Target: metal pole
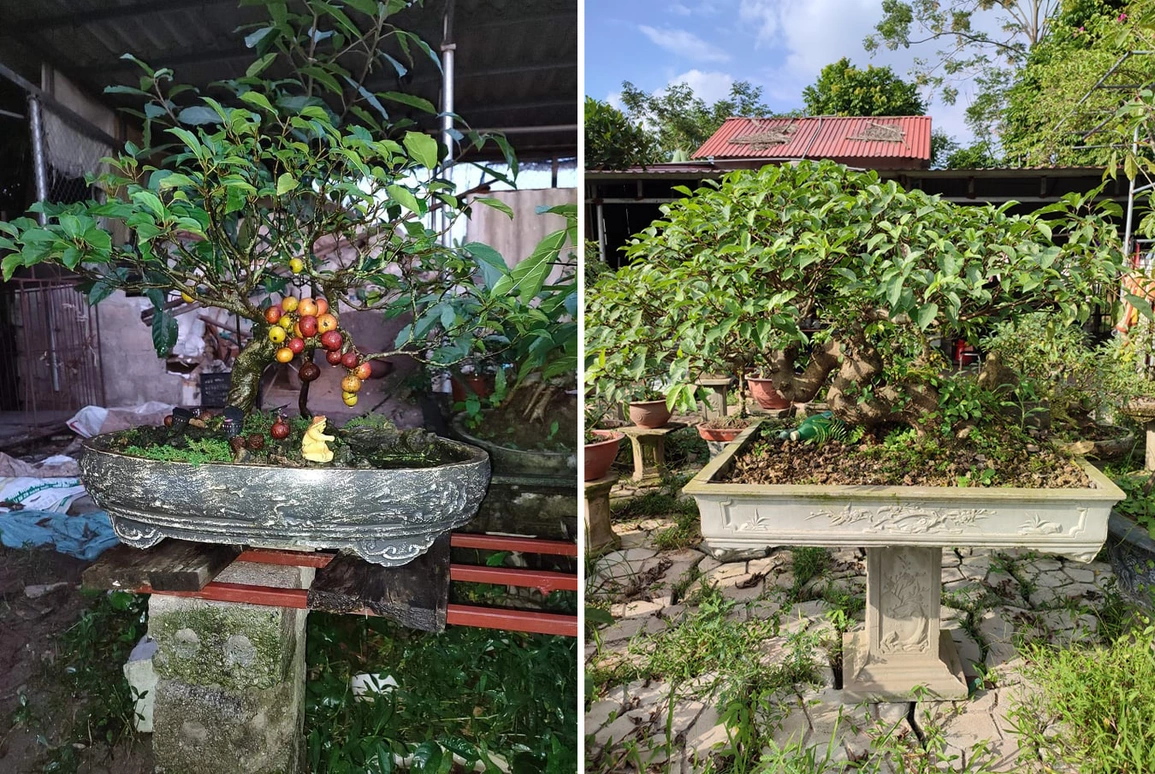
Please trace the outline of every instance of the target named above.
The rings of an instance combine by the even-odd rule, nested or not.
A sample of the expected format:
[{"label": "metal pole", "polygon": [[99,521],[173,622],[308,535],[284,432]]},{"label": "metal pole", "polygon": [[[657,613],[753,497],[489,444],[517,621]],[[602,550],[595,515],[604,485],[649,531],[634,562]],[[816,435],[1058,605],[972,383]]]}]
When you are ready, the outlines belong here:
[{"label": "metal pole", "polygon": [[[46,165],[41,107],[37,96],[30,95],[28,99],[36,194],[37,202],[46,202],[48,197]],[[47,215],[41,211],[37,217],[42,226],[47,224]]]},{"label": "metal pole", "polygon": [[[451,169],[454,156],[453,122],[454,100],[454,58],[456,46],[453,40],[453,28],[454,0],[447,0],[446,8],[443,17],[443,35],[441,48],[443,79],[441,126],[441,140],[446,149],[446,155],[443,165],[443,169]],[[452,247],[452,237],[450,233],[452,217],[444,206],[441,210],[441,226],[443,247]]]},{"label": "metal pole", "polygon": [[[1123,248],[1124,255],[1126,260],[1131,260],[1132,217],[1134,208],[1135,184],[1135,178],[1131,177],[1129,181],[1129,187]],[[1136,126],[1133,133],[1133,139],[1131,149],[1132,154],[1137,156],[1139,127]]]},{"label": "metal pole", "polygon": [[599,202],[596,207],[599,258],[603,263],[607,263],[606,252],[606,237],[603,204]]}]

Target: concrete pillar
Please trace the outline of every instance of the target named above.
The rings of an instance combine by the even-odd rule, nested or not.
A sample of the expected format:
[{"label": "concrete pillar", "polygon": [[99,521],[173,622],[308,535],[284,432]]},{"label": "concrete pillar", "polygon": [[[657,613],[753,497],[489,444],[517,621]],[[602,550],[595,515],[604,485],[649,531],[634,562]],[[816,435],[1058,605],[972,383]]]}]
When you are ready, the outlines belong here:
[{"label": "concrete pillar", "polygon": [[667,435],[686,426],[681,423],[669,423],[661,428],[645,428],[637,426],[623,427],[617,429],[631,439],[634,464],[633,481],[643,485],[659,484],[665,468],[664,451],[664,440]]},{"label": "concrete pillar", "polygon": [[[153,594],[149,602],[149,635],[158,643],[154,663],[159,679],[156,689],[153,742],[156,771],[166,774],[297,774],[302,770],[305,670],[305,610],[217,602]],[[305,588],[311,582],[314,569],[236,562],[214,580],[282,588]]]},{"label": "concrete pillar", "polygon": [[911,686],[923,686],[927,698],[965,699],[968,691],[960,660],[950,633],[940,630],[941,586],[941,547],[888,547],[867,549],[867,595],[865,631],[847,633],[844,637],[844,701],[902,701],[916,698]]},{"label": "concrete pillar", "polygon": [[617,548],[620,544],[620,538],[612,531],[609,493],[619,477],[613,472],[602,478],[584,483],[585,505],[586,551],[590,554],[596,554],[606,549]]},{"label": "concrete pillar", "polygon": [[714,417],[723,417],[727,415],[728,411],[727,403],[729,390],[733,382],[733,378],[725,377],[704,377],[696,381],[697,385],[707,388],[707,396],[702,413],[703,420],[708,420]]}]

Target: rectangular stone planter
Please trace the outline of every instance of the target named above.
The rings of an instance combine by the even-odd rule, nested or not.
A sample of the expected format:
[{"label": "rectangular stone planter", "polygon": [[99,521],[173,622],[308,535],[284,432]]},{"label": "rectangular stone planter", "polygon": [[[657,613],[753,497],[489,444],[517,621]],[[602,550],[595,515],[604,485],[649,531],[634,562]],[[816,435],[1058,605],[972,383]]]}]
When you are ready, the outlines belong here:
[{"label": "rectangular stone planter", "polygon": [[737,549],[770,545],[885,547],[900,545],[944,546],[961,545],[985,548],[1028,548],[1090,562],[1105,542],[1110,507],[1125,496],[1107,477],[1086,462],[1078,460],[1095,488],[1059,490],[1004,488],[765,485],[723,484],[715,481],[756,438],[757,427],[745,430],[724,453],[710,462],[682,490],[696,499],[701,516],[703,538],[710,547]]},{"label": "rectangular stone planter", "polygon": [[750,427],[682,489],[697,500],[704,541],[711,550],[791,545],[795,546],[867,547],[867,597],[865,630],[844,635],[844,697],[847,702],[909,700],[923,689],[929,698],[962,699],[969,694],[951,635],[940,628],[941,546],[989,548],[1026,548],[1063,555],[1084,562],[1092,560],[1105,541],[1111,506],[1125,495],[1104,475],[1084,461],[1078,461],[1092,482],[1092,488],[1059,490],[1002,488],[768,485],[725,484],[717,480],[757,438],[758,427]]}]

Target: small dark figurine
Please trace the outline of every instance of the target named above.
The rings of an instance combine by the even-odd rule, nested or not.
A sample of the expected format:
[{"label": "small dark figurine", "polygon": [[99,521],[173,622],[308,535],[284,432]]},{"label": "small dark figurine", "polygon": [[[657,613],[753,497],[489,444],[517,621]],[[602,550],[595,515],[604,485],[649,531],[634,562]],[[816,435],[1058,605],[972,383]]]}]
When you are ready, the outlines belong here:
[{"label": "small dark figurine", "polygon": [[252,433],[247,440],[247,445],[250,450],[259,451],[263,449],[265,445],[265,439],[263,435],[259,433]]},{"label": "small dark figurine", "polygon": [[194,418],[194,414],[190,410],[179,407],[174,407],[171,417],[172,419],[170,426],[174,435],[184,432],[187,428],[190,420]]}]

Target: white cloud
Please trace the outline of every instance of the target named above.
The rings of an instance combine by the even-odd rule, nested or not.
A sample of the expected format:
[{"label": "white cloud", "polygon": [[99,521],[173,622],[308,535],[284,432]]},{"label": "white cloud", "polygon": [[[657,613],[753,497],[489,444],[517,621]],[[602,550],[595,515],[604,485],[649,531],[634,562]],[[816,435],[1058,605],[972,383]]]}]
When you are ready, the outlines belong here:
[{"label": "white cloud", "polygon": [[620,111],[625,109],[621,91],[615,91],[607,95],[605,102]]},{"label": "white cloud", "polygon": [[769,44],[775,40],[780,26],[780,17],[782,13],[781,3],[776,0],[741,0],[739,8],[739,17],[742,22],[756,26],[756,48],[764,43]]},{"label": "white cloud", "polygon": [[720,99],[728,97],[735,79],[731,74],[719,72],[705,72],[694,69],[670,79],[669,84],[684,83],[690,86],[696,97],[700,98],[708,104],[712,104]]},{"label": "white cloud", "polygon": [[640,24],[639,30],[656,45],[689,60],[707,62],[722,62],[729,61],[731,57],[728,53],[687,31],[673,28],[655,28]]}]

